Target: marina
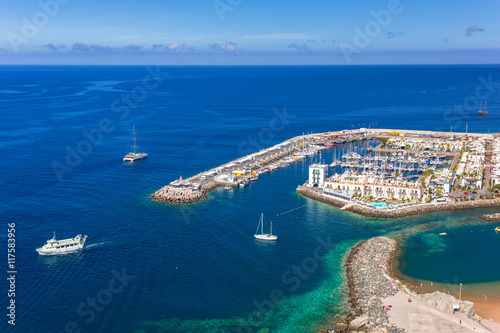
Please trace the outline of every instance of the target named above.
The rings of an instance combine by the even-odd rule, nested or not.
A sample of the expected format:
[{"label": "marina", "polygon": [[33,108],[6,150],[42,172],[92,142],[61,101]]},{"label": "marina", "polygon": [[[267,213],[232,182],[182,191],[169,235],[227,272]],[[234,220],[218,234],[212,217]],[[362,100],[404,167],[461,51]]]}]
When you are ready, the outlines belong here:
[{"label": "marina", "polygon": [[[500,172],[495,162],[488,171],[485,164],[487,154],[494,162],[500,157],[500,138],[496,134],[462,133],[360,128],[360,129],[302,135],[222,165],[184,180],[177,180],[151,195],[152,200],[163,202],[185,203],[205,200],[209,192],[220,186],[226,188],[248,186],[265,174],[281,168],[285,168],[308,157],[317,156],[313,159],[322,163],[310,165],[309,179],[297,188],[297,192],[311,198],[332,204],[340,208],[366,216],[385,217],[398,217],[426,212],[479,207],[490,207],[499,205],[500,199],[496,198],[495,187],[499,180]],[[331,164],[322,160],[321,151],[340,147]],[[352,145],[361,141],[367,142],[365,150],[359,147],[354,151]],[[187,195],[178,196],[178,189],[189,190]],[[381,141],[375,148],[368,144],[375,140]],[[329,169],[339,172],[329,176]]]}]

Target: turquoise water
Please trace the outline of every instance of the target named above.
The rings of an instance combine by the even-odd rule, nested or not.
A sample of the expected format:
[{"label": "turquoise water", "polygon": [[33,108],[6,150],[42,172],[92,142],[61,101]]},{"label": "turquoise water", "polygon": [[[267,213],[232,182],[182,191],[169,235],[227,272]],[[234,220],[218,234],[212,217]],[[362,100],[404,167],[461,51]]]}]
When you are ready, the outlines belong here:
[{"label": "turquoise water", "polygon": [[[499,124],[499,96],[488,99],[489,117],[477,117],[474,111],[450,114],[449,109],[473,94],[479,77],[500,76],[499,66],[207,67],[161,67],[158,71],[165,74],[159,85],[132,103],[131,95],[139,93],[145,76],[159,69],[139,66],[120,67],[80,66],[1,66],[0,146],[9,158],[0,159],[0,212],[6,222],[16,222],[17,304],[18,323],[14,329],[2,321],[0,331],[33,332],[63,332],[74,323],[83,332],[140,332],[233,331],[242,326],[278,332],[313,332],[345,311],[345,286],[341,259],[355,242],[378,235],[390,235],[402,242],[409,260],[403,269],[406,274],[444,280],[463,275],[469,281],[498,279],[500,244],[493,234],[475,239],[482,222],[474,217],[498,208],[436,213],[391,220],[380,220],[361,217],[297,195],[294,189],[308,178],[308,165],[321,161],[329,163],[348,151],[363,151],[366,142],[340,146],[259,178],[249,186],[228,191],[219,189],[211,193],[209,201],[185,206],[170,206],[149,201],[148,195],[181,175],[187,177],[303,133],[366,127],[444,130],[465,131],[487,132]],[[87,248],[77,255],[41,257],[34,250],[51,237],[54,229],[59,239],[87,233]],[[135,123],[140,147],[149,154],[147,159],[133,164],[122,164]],[[255,241],[253,234],[262,212],[280,238],[273,245]],[[130,278],[110,299],[104,298],[116,274]],[[5,228],[0,234],[3,253],[7,253]],[[100,298],[102,306],[93,310],[88,301]],[[445,230],[451,237],[444,239],[432,236]],[[103,133],[101,127],[111,120],[111,128]],[[4,275],[0,290],[9,290]],[[2,293],[1,304],[7,306],[7,293]],[[454,241],[451,235],[455,229],[461,234]]]},{"label": "turquoise water", "polygon": [[[415,278],[443,283],[458,283],[469,284],[496,281],[500,281],[500,269],[498,264],[500,260],[500,234],[494,231],[496,224],[483,222],[469,212],[465,212],[460,216],[440,224],[434,229],[427,230],[411,235],[405,244],[405,252],[402,260],[401,269],[402,273]],[[448,235],[441,236],[438,234],[443,232]]]},{"label": "turquoise water", "polygon": [[375,208],[386,208],[388,207],[387,203],[382,202],[380,203],[371,203],[370,205]]}]

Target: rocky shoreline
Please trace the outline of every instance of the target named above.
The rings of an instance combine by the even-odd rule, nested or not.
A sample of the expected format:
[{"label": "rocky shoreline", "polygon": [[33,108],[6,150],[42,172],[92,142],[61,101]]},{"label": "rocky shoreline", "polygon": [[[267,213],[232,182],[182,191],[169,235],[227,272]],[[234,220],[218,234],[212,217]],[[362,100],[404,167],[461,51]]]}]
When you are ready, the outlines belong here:
[{"label": "rocky shoreline", "polygon": [[311,189],[307,188],[304,186],[299,186],[296,191],[308,198],[319,201],[341,208],[345,207],[344,210],[359,214],[363,216],[377,218],[397,218],[431,212],[466,209],[493,207],[500,206],[500,198],[485,200],[466,201],[428,204],[423,204],[415,206],[411,206],[395,209],[377,209],[368,207],[355,203],[351,204],[333,197],[323,195],[321,190]]},{"label": "rocky shoreline", "polygon": [[[410,298],[415,302],[423,302],[436,311],[451,312],[453,305],[459,303],[455,297],[438,291],[426,294],[418,294],[408,289],[402,282],[395,278],[395,265],[400,245],[393,239],[386,237],[375,237],[358,243],[350,250],[345,263],[349,289],[348,293],[350,308],[349,314],[339,322],[335,324],[335,332],[406,332],[405,328],[399,327],[400,323],[390,318],[388,310],[382,307],[386,304],[390,304],[392,297],[396,294],[403,294],[405,298]],[[479,326],[482,319],[474,313],[474,303],[467,301],[461,301],[461,313],[465,314],[468,319]],[[391,312],[396,310],[391,308]]]},{"label": "rocky shoreline", "polygon": [[486,221],[500,221],[500,213],[497,213],[493,214],[486,214],[478,217]]}]

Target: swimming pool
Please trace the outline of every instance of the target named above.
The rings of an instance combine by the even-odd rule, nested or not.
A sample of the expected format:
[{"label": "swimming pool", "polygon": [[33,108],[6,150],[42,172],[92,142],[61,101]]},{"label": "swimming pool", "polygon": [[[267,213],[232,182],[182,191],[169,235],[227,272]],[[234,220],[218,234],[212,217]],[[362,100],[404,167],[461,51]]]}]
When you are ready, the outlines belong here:
[{"label": "swimming pool", "polygon": [[387,203],[383,202],[374,202],[370,204],[373,208],[378,208],[378,209],[382,208],[386,208],[388,207]]}]

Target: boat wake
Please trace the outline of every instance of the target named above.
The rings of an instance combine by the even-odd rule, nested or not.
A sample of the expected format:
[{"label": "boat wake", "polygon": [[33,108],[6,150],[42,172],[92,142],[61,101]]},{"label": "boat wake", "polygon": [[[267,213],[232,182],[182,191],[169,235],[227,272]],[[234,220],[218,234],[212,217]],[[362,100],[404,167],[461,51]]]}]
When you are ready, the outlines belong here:
[{"label": "boat wake", "polygon": [[95,248],[104,247],[106,245],[112,243],[110,242],[100,242],[102,243],[87,244],[84,248],[84,250],[89,250]]}]

